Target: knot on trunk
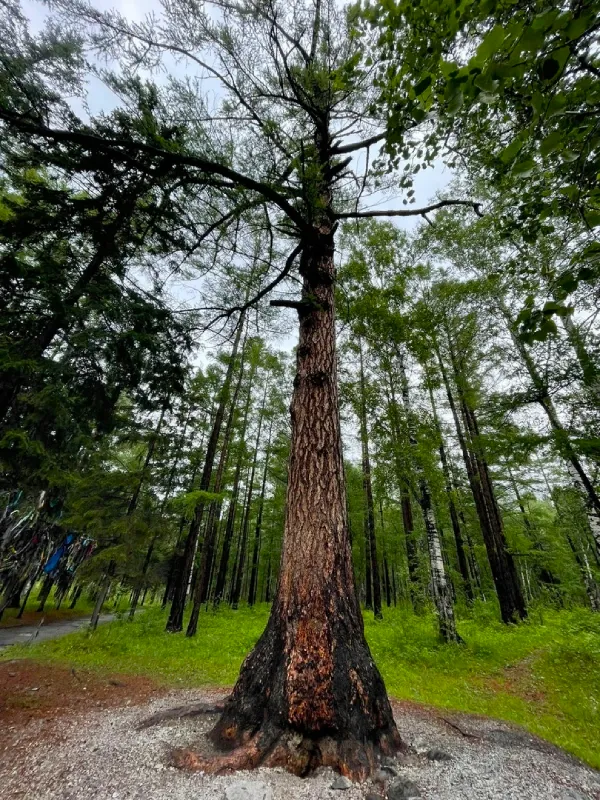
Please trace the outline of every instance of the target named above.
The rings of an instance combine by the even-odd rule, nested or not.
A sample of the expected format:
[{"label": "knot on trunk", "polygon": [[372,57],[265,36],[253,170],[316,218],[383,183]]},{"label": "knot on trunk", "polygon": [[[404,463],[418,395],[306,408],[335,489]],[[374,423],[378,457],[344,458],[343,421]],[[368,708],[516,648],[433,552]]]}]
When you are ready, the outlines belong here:
[{"label": "knot on trunk", "polygon": [[317,371],[307,376],[307,380],[313,385],[317,387],[321,387],[324,386],[331,381],[331,376],[328,372],[324,371]]}]

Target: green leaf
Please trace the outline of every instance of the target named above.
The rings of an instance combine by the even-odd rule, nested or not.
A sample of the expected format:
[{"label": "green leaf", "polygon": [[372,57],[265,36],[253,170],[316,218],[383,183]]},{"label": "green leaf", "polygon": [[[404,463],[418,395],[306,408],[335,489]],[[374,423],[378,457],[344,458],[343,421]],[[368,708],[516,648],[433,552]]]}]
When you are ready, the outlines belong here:
[{"label": "green leaf", "polygon": [[543,140],[540,145],[540,153],[544,157],[557,150],[563,145],[563,134],[560,130],[555,130],[546,137]]},{"label": "green leaf", "polygon": [[523,178],[528,177],[534,172],[536,168],[536,164],[534,160],[530,158],[523,161],[517,162],[513,167],[511,171],[513,175]]},{"label": "green leaf", "polygon": [[541,67],[540,71],[541,77],[545,80],[551,80],[558,72],[560,68],[560,64],[555,58],[551,57],[552,58],[545,59]]},{"label": "green leaf", "polygon": [[505,164],[511,163],[518,154],[523,147],[523,143],[520,137],[516,137],[505,149],[501,151],[500,156],[500,160]]},{"label": "green leaf", "polygon": [[592,228],[600,226],[600,211],[596,210],[592,210],[585,213],[585,220],[588,226]]},{"label": "green leaf", "polygon": [[492,104],[497,101],[499,96],[495,94],[488,92],[480,92],[477,98],[477,100],[485,104]]},{"label": "green leaf", "polygon": [[477,50],[476,58],[480,61],[486,61],[501,48],[506,36],[506,31],[502,25],[496,25],[484,38]]},{"label": "green leaf", "polygon": [[426,90],[431,84],[432,80],[432,75],[426,75],[422,80],[418,82],[414,88],[415,94],[418,97],[423,94]]},{"label": "green leaf", "polygon": [[464,101],[464,97],[462,92],[458,91],[451,97],[448,103],[447,110],[448,115],[452,116],[456,115],[463,105]]}]

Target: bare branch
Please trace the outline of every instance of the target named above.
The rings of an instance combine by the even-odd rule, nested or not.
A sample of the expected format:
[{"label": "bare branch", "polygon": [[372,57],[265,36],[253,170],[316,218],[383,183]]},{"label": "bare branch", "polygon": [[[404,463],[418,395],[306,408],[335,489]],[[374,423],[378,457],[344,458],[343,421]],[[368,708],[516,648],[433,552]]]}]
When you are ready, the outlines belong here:
[{"label": "bare branch", "polygon": [[260,301],[263,297],[269,293],[280,283],[286,278],[290,271],[296,258],[300,253],[304,246],[301,241],[289,255],[283,268],[278,275],[252,298],[242,305],[228,308],[212,320],[206,327],[210,328],[214,323],[223,318],[228,318],[237,312],[243,312]]},{"label": "bare branch", "polygon": [[360,149],[368,148],[374,144],[385,139],[386,133],[384,132],[373,136],[359,142],[342,145],[334,146],[331,152],[335,155],[354,152]]},{"label": "bare branch", "polygon": [[354,212],[341,212],[334,214],[337,219],[371,218],[374,217],[395,217],[424,216],[428,213],[449,206],[466,206],[471,208],[479,217],[483,218],[483,214],[481,211],[481,203],[467,200],[443,200],[429,206],[415,209],[391,210],[358,211]]}]

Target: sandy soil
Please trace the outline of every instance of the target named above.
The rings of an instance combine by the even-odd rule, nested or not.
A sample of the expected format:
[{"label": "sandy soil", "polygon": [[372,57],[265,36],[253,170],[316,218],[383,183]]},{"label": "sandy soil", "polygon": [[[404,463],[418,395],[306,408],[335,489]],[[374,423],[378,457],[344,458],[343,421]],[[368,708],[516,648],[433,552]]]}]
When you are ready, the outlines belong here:
[{"label": "sandy soil", "polygon": [[[216,718],[212,714],[163,720],[144,729],[139,726],[157,713],[199,702],[215,704],[225,693],[187,690],[167,693],[147,679],[117,676],[109,678],[21,662],[0,663],[0,797],[51,800],[223,800],[227,788],[243,779],[268,785],[275,800],[359,800],[372,791],[383,792],[388,786],[365,784],[341,791],[330,788],[335,776],[329,769],[308,779],[299,779],[275,768],[215,777],[181,771],[170,765],[172,748],[206,749],[205,735]],[[398,772],[416,784],[423,798],[441,800],[600,800],[600,774],[554,747],[515,726],[485,718],[452,714],[405,703],[394,706],[401,735],[416,753],[397,762]],[[436,747],[451,757],[448,761],[430,761],[425,752]]]}]

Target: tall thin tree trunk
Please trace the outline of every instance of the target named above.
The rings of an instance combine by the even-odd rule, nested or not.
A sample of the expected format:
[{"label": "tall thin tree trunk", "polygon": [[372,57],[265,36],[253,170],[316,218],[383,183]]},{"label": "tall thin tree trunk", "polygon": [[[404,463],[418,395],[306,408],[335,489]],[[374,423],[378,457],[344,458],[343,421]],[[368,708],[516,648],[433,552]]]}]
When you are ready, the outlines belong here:
[{"label": "tall thin tree trunk", "polygon": [[234,590],[232,596],[232,607],[237,610],[242,589],[242,581],[245,565],[245,557],[251,509],[253,497],[253,490],[257,463],[258,453],[261,437],[267,394],[269,387],[268,381],[265,381],[265,387],[258,419],[257,431],[252,464],[249,480],[248,490],[242,527],[242,538],[241,551],[242,553],[234,583]]},{"label": "tall thin tree trunk", "polygon": [[[363,488],[365,504],[364,527],[367,589],[366,608],[372,608],[376,619],[382,619],[381,598],[381,589],[377,551],[375,527],[375,518],[372,485],[367,422],[366,394],[362,342],[359,337],[359,346],[360,368],[359,376],[360,388],[360,429],[362,452]],[[368,596],[371,588],[372,598]],[[372,606],[368,601],[372,599]]]},{"label": "tall thin tree trunk", "polygon": [[[197,582],[193,594],[193,607],[186,632],[186,636],[190,637],[196,634],[201,606],[207,600],[210,587],[210,582],[216,556],[216,546],[217,526],[221,513],[222,501],[212,502],[209,512],[209,518],[207,524]],[[232,398],[224,435],[219,462],[215,479],[214,492],[221,493],[223,486],[223,480],[229,452],[239,394],[242,386],[244,374],[244,362],[246,349],[245,340],[242,349],[242,359],[239,370],[239,375]],[[243,415],[242,429],[240,435],[240,453],[238,459],[239,464],[242,456],[243,446],[250,404],[252,381],[255,369],[253,364],[249,378],[248,387],[248,392]],[[234,492],[237,498],[236,482],[234,479]],[[238,480],[240,474],[236,472]]]},{"label": "tall thin tree trunk", "polygon": [[440,459],[445,481],[445,488],[452,528],[456,546],[459,568],[463,582],[466,597],[468,602],[472,602],[474,598],[472,583],[458,514],[454,498],[452,483],[443,435],[431,386],[429,386],[429,396],[435,425],[438,435]]},{"label": "tall thin tree trunk", "polygon": [[461,383],[461,376],[453,353],[451,340],[448,334],[452,365],[454,369],[465,427],[470,437],[468,445],[460,423],[453,395],[440,351],[436,347],[436,353],[457,433],[484,541],[499,602],[502,620],[506,623],[514,622],[518,618],[525,618],[526,610],[514,559],[508,548],[487,465],[478,442],[478,429],[474,413],[468,406]]},{"label": "tall thin tree trunk", "polygon": [[270,455],[271,440],[273,423],[271,419],[265,452],[265,459],[262,478],[254,537],[254,543],[250,583],[248,595],[248,603],[251,607],[256,601],[258,578],[258,573],[262,528],[262,524],[264,505]]},{"label": "tall thin tree trunk", "polygon": [[108,566],[102,581],[90,621],[90,630],[96,630],[103,605],[106,600],[115,571],[116,567],[116,562],[111,560]]},{"label": "tall thin tree trunk", "polygon": [[400,377],[401,392],[406,413],[409,431],[409,439],[418,478],[419,496],[419,502],[423,516],[427,538],[431,580],[440,633],[445,642],[460,642],[462,638],[457,634],[452,598],[442,554],[440,539],[432,503],[431,493],[416,451],[417,442],[404,356],[404,352],[399,350],[397,354]]},{"label": "tall thin tree trunk", "polygon": [[497,299],[498,305],[506,321],[513,343],[525,366],[533,385],[537,392],[537,400],[547,415],[554,437],[558,451],[565,460],[574,485],[580,494],[585,503],[589,528],[595,543],[597,551],[600,555],[600,499],[575,450],[567,431],[562,424],[553,401],[549,394],[546,384],[539,372],[533,358],[518,335],[516,324],[503,300]]},{"label": "tall thin tree trunk", "polygon": [[385,528],[383,506],[383,500],[380,496],[379,503],[381,533],[383,549],[383,560],[385,581],[386,603],[388,609],[391,605],[391,593],[390,574],[385,544]]},{"label": "tall thin tree trunk", "polygon": [[586,346],[584,337],[576,324],[573,320],[572,315],[569,314],[561,318],[569,340],[576,354],[582,373],[583,382],[586,387],[591,398],[595,404],[600,405],[600,370],[596,361],[589,352]]},{"label": "tall thin tree trunk", "polygon": [[[205,500],[200,500],[195,509],[193,519],[185,543],[179,571],[177,576],[173,599],[166,627],[167,632],[180,632],[183,628],[183,619],[189,582],[191,576],[198,543],[198,539],[206,504]],[[205,460],[199,488],[203,492],[209,492],[219,438],[228,402],[238,349],[245,318],[243,311],[238,321],[235,337],[223,386],[221,391],[217,410],[209,438]]]},{"label": "tall thin tree trunk", "polygon": [[409,580],[410,598],[414,609],[417,613],[422,606],[421,597],[421,590],[419,576],[419,559],[417,543],[415,533],[410,492],[410,484],[402,466],[399,455],[402,440],[400,422],[398,418],[398,406],[391,371],[386,373],[388,378],[389,386],[389,394],[388,403],[395,441],[394,453],[396,464],[396,472],[400,490],[402,518],[405,537],[405,543]]}]

